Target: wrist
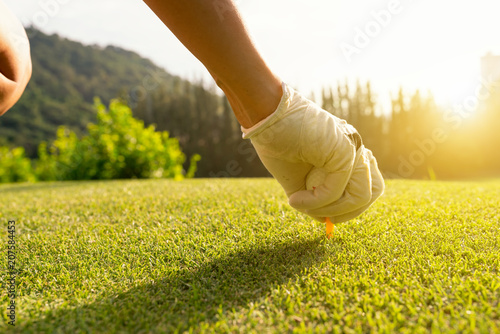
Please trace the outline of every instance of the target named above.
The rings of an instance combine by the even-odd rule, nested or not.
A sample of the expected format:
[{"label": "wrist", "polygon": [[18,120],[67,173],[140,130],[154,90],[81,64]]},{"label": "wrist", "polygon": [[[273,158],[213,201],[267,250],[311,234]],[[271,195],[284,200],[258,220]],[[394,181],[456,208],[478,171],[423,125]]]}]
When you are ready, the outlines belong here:
[{"label": "wrist", "polygon": [[283,82],[281,84],[281,97],[279,102],[275,110],[271,114],[267,115],[262,119],[248,128],[241,126],[241,131],[242,129],[244,139],[250,139],[254,137],[260,133],[273,124],[281,118],[282,118],[287,109],[289,105],[290,100],[293,95],[293,90],[287,85]]}]

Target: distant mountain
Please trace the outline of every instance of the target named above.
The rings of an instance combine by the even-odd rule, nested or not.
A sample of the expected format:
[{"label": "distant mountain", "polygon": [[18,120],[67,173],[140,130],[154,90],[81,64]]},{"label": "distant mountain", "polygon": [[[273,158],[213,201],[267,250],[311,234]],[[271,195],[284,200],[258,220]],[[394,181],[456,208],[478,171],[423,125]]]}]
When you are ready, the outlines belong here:
[{"label": "distant mountain", "polygon": [[170,74],[150,61],[133,52],[112,46],[102,47],[94,45],[86,45],[63,38],[55,34],[49,35],[33,28],[27,28],[32,51],[33,73],[32,78],[21,100],[0,119],[0,145],[23,146],[30,157],[36,157],[39,142],[54,140],[57,126],[64,125],[80,134],[84,132],[88,123],[95,121],[94,98],[99,97],[105,105],[113,98],[122,98],[132,107],[135,117],[144,120],[146,125],[155,124],[158,130],[167,131],[179,139],[182,149],[188,157],[197,152],[202,158],[198,165],[197,176],[264,176],[269,175],[260,162],[250,143],[241,139],[241,132],[226,99],[211,89],[207,90],[202,83],[196,84]]},{"label": "distant mountain", "polygon": [[29,155],[33,156],[40,141],[53,138],[57,127],[64,124],[75,130],[83,130],[88,122],[94,120],[95,114],[92,107],[94,97],[99,97],[106,103],[111,99],[119,96],[133,98],[142,92],[145,80],[153,75],[165,82],[172,81],[174,77],[148,60],[133,52],[111,46],[103,48],[98,46],[87,46],[56,35],[48,35],[32,28],[27,28],[32,51],[33,73],[32,78],[21,100],[4,116],[0,118],[0,144],[8,144],[25,147]]},{"label": "distant mountain", "polygon": [[[84,133],[88,122],[94,122],[93,98],[98,97],[106,104],[110,99],[119,97],[130,105],[136,118],[143,120],[146,125],[155,124],[156,128],[178,138],[183,152],[189,157],[196,153],[202,156],[196,177],[248,177],[269,175],[261,163],[250,142],[241,138],[241,131],[226,98],[217,93],[214,87],[199,83],[193,83],[171,74],[135,53],[116,47],[87,46],[55,35],[48,35],[31,28],[27,30],[31,41],[33,64],[33,76],[23,97],[15,107],[0,118],[0,145],[23,146],[30,157],[35,157],[40,141],[51,141],[55,136],[57,127],[64,124],[78,133]],[[411,95],[404,94],[402,88],[393,100],[391,117],[376,115],[377,104],[369,82],[362,86],[359,81],[354,89],[348,85],[324,88],[321,99],[324,109],[354,125],[363,137],[363,143],[373,151],[382,170],[388,175],[396,177],[429,178],[455,178],[500,175],[500,158],[496,148],[500,145],[500,91],[492,89],[488,98],[481,102],[473,120],[467,120],[438,106],[431,97],[423,98],[418,91]],[[436,131],[444,133],[436,139]]]}]

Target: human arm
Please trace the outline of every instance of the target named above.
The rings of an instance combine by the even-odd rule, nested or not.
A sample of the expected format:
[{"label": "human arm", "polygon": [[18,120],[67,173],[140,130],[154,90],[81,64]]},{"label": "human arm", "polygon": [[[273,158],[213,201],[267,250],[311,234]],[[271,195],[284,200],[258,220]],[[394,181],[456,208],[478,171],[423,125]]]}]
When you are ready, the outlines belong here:
[{"label": "human arm", "polygon": [[[238,120],[242,126],[245,137],[251,140],[263,164],[282,186],[288,196],[291,206],[321,221],[328,217],[335,223],[351,219],[360,214],[383,193],[383,180],[371,152],[349,138],[358,133],[352,126],[328,113],[306,99],[285,84],[281,87],[281,82],[267,66],[256,49],[233,2],[229,0],[143,0],[147,4],[184,45],[202,62],[226,95]],[[311,170],[315,168],[325,168],[327,175],[323,183],[313,190],[306,189],[306,180]],[[291,47],[290,56],[294,53]]]},{"label": "human arm", "polygon": [[6,6],[2,0],[0,0],[0,117],[18,101],[30,79],[32,70],[29,43],[24,29],[21,23]]}]

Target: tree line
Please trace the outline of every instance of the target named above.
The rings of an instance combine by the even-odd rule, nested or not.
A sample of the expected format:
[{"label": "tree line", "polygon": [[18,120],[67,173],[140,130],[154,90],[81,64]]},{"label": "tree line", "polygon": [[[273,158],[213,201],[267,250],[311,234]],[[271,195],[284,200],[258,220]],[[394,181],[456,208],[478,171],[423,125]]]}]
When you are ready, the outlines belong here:
[{"label": "tree line", "polygon": [[[322,90],[320,105],[329,112],[346,120],[357,128],[363,138],[365,146],[371,149],[378,159],[380,167],[387,177],[445,179],[492,176],[500,174],[500,156],[495,149],[500,143],[500,92],[498,83],[492,83],[479,89],[485,92],[481,97],[471,96],[472,99],[465,99],[463,104],[447,108],[437,105],[432,95],[424,96],[418,91],[407,95],[402,88],[392,100],[390,113],[381,112],[369,83],[363,84],[358,82],[353,90],[348,84],[339,84],[335,87],[327,87]],[[178,138],[187,155],[197,153],[201,155],[197,177],[268,176],[248,141],[241,138],[241,131],[226,99],[215,92],[215,88],[205,89],[202,84],[195,85],[186,81],[177,80],[168,85],[159,85],[155,91],[135,103],[134,114],[149,124],[156,124],[159,130],[166,130]]]},{"label": "tree line", "polygon": [[[242,139],[240,128],[225,97],[212,85],[201,82],[190,82],[171,74],[135,53],[115,47],[88,46],[53,35],[47,35],[33,28],[28,28],[32,48],[33,76],[23,97],[15,107],[0,119],[0,146],[23,147],[28,158],[38,159],[38,148],[41,141],[50,142],[56,138],[57,128],[62,125],[79,135],[86,134],[88,122],[97,122],[97,114],[93,107],[93,97],[99,97],[105,105],[117,97],[130,106],[135,117],[144,121],[146,125],[154,124],[159,131],[168,131],[171,137],[176,137],[187,158],[183,169],[188,170],[190,157],[200,154],[202,159],[198,162],[196,177],[253,177],[269,175],[260,162],[250,142]],[[354,125],[362,135],[365,145],[372,150],[378,159],[381,169],[387,177],[443,179],[500,175],[500,155],[495,151],[500,142],[500,97],[498,81],[479,88],[480,95],[464,99],[462,105],[447,108],[437,105],[432,97],[418,92],[408,93],[401,89],[392,99],[391,110],[382,111],[369,82],[352,86],[342,83],[323,89],[319,103],[324,109]]]},{"label": "tree line", "polygon": [[388,176],[411,178],[445,179],[494,176],[500,174],[500,155],[493,149],[500,144],[500,133],[496,130],[500,124],[500,91],[498,82],[480,84],[475,92],[483,92],[479,95],[475,94],[464,98],[463,102],[449,107],[438,106],[431,95],[424,97],[418,90],[412,94],[404,94],[402,88],[392,100],[390,114],[374,115],[375,104],[369,83],[363,87],[358,83],[354,92],[350,93],[347,85],[337,87],[337,91],[323,90],[323,107],[334,114],[344,118],[358,129],[364,138],[366,146],[373,150],[383,171]]}]

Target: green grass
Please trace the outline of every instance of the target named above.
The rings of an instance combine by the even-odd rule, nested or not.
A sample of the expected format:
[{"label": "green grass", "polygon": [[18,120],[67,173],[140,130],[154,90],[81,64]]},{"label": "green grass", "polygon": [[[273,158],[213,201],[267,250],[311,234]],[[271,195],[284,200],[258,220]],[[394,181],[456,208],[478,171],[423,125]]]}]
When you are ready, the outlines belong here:
[{"label": "green grass", "polygon": [[[0,332],[7,330],[20,333],[158,333],[193,332],[198,333],[375,332],[384,333],[463,332],[492,333],[500,331],[500,181],[476,182],[439,182],[389,181],[385,195],[361,218],[336,226],[334,239],[324,238],[324,226],[292,210],[278,184],[272,179],[222,180],[213,179],[180,181],[156,180],[6,185],[0,186],[0,242],[7,246],[7,219],[17,221],[18,269],[17,323],[13,329],[6,320],[7,293],[4,284],[0,293],[2,319]],[[6,266],[6,252],[2,252],[2,268]],[[3,283],[7,272],[1,270]]]}]

